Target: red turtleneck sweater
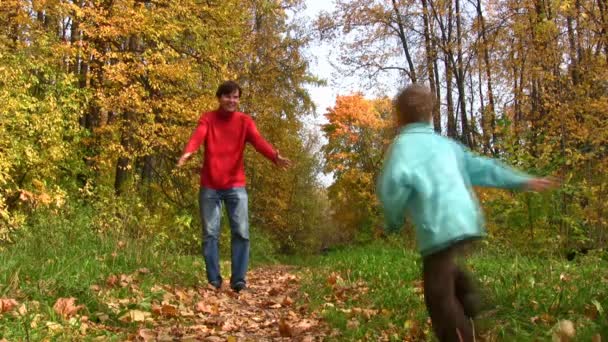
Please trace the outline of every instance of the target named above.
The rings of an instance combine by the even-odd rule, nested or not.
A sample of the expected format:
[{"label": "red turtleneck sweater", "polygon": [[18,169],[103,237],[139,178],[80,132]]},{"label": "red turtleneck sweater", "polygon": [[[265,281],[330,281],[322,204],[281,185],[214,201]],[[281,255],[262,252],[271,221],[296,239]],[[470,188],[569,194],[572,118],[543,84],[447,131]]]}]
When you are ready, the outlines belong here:
[{"label": "red turtleneck sweater", "polygon": [[223,190],[246,185],[246,180],[243,160],[245,143],[249,142],[259,152],[271,161],[276,162],[277,152],[259,133],[252,118],[242,112],[227,112],[219,110],[205,113],[200,118],[197,127],[185,148],[184,153],[194,153],[203,143],[205,148],[203,167],[201,173],[201,186],[217,190]]}]

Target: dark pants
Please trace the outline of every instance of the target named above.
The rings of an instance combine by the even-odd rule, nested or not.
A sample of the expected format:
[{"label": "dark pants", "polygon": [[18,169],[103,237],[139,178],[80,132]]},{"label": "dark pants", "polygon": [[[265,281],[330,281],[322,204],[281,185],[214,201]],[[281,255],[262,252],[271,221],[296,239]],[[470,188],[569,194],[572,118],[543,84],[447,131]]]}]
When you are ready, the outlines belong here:
[{"label": "dark pants", "polygon": [[476,314],[478,309],[478,296],[471,278],[456,262],[456,258],[463,247],[463,242],[423,258],[424,299],[427,309],[431,318],[433,329],[439,341],[444,342],[466,342],[473,341],[473,333],[469,318],[473,318]]}]

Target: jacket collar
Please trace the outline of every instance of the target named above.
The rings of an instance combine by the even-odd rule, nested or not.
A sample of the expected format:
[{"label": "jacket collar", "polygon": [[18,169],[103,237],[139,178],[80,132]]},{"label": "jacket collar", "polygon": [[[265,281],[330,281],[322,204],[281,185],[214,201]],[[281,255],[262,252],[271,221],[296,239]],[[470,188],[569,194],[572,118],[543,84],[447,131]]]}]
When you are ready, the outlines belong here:
[{"label": "jacket collar", "polygon": [[400,129],[400,134],[415,133],[431,133],[435,132],[433,126],[429,123],[418,122],[416,123],[412,123],[405,126]]}]

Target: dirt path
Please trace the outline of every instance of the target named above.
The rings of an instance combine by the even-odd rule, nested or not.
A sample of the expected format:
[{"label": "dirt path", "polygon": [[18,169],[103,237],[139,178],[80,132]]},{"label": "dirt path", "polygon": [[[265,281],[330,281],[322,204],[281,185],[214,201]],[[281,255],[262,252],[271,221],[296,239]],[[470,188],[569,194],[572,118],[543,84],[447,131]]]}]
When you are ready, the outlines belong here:
[{"label": "dirt path", "polygon": [[140,328],[137,332],[129,336],[129,340],[150,341],[303,341],[322,341],[327,334],[327,328],[315,314],[310,314],[305,305],[301,306],[294,302],[298,296],[300,280],[292,268],[285,266],[271,266],[254,269],[248,273],[248,288],[240,293],[235,293],[225,285],[220,291],[211,287],[199,288],[176,288],[162,287],[157,290],[164,292],[162,301],[153,302],[151,312],[131,311],[122,320],[146,323],[149,328]]}]

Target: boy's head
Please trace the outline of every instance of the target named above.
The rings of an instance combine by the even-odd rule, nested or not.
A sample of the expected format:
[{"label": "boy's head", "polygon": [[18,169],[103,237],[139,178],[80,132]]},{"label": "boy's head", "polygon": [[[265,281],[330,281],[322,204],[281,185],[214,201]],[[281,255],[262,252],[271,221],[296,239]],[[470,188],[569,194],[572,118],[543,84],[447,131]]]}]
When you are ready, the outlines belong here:
[{"label": "boy's head", "polygon": [[403,126],[411,123],[422,122],[429,123],[432,119],[432,114],[436,102],[434,94],[426,87],[420,84],[412,84],[400,92],[395,99],[396,121],[399,126]]}]

